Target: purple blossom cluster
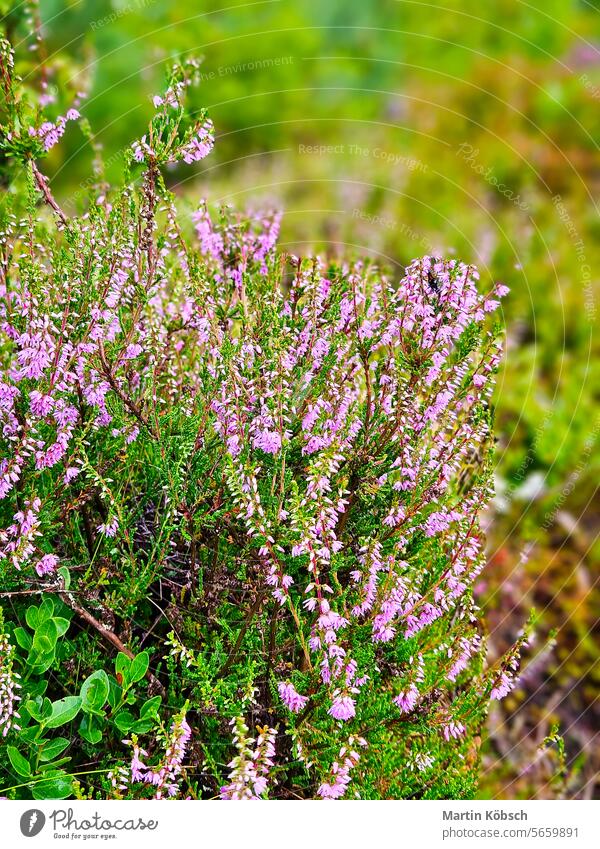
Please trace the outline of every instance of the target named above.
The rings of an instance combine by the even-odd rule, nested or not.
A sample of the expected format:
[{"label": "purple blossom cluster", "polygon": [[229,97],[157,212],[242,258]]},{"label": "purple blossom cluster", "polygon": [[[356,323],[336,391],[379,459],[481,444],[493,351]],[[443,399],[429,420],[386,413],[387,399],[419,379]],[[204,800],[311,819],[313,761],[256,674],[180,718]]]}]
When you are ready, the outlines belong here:
[{"label": "purple blossom cluster", "polygon": [[409,713],[413,711],[419,699],[419,685],[425,680],[425,664],[421,654],[415,659],[411,657],[409,660],[407,674],[405,678],[401,679],[401,690],[393,699],[394,704],[399,708],[402,713]]},{"label": "purple blossom cluster", "polygon": [[350,736],[347,741],[340,749],[338,758],[333,762],[328,779],[321,784],[318,789],[318,794],[321,798],[334,800],[342,798],[346,793],[351,780],[351,773],[357,766],[360,760],[360,754],[354,747],[366,747],[367,743],[363,738]]},{"label": "purple blossom cluster", "polygon": [[192,732],[183,711],[172,722],[170,730],[165,739],[164,752],[161,762],[154,766],[147,765],[142,759],[148,757],[148,752],[140,747],[136,739],[123,741],[133,749],[129,768],[122,766],[109,774],[109,779],[115,791],[119,793],[126,790],[133,784],[139,783],[153,786],[155,799],[174,798],[179,792],[183,763]]},{"label": "purple blossom cluster", "polygon": [[[3,497],[7,499],[26,472],[34,492],[0,536],[1,554],[18,570],[30,564],[41,580],[55,573],[60,555],[35,549],[43,527],[44,503],[35,493],[36,477],[56,468],[63,488],[76,487],[82,473],[93,482],[103,509],[95,534],[117,542],[126,531],[117,494],[87,457],[83,434],[97,434],[114,446],[161,438],[161,406],[191,416],[203,411],[194,450],[218,451],[231,520],[242,528],[252,552],[252,579],[279,607],[303,658],[302,669],[287,668],[276,688],[280,703],[292,717],[317,704],[339,735],[360,716],[363,694],[372,688],[373,671],[353,651],[356,631],[367,632],[377,653],[393,642],[416,637],[449,613],[469,624],[474,618],[471,589],[485,562],[477,514],[491,493],[486,476],[462,492],[456,485],[466,459],[490,438],[488,404],[501,347],[483,325],[506,288],[498,285],[489,297],[478,294],[476,269],[455,261],[426,257],[413,261],[398,284],[363,263],[343,267],[332,277],[323,261],[288,258],[289,279],[275,249],[280,217],[262,214],[250,220],[226,214],[217,226],[203,203],[192,217],[197,239],[192,249],[183,242],[175,208],[164,202],[166,224],[159,250],[144,242],[133,219],[116,234],[100,223],[93,228],[94,251],[102,250],[108,270],[82,309],[80,284],[86,273],[83,246],[92,234],[91,223],[80,227],[81,266],[50,295],[57,314],[24,277],[3,288],[0,317],[8,345],[0,376],[0,417],[11,450],[1,461]],[[223,798],[261,797],[273,756],[273,730],[261,732],[252,746],[240,723],[234,724],[237,754]],[[424,668],[433,661],[421,653],[384,683],[386,697],[402,717],[418,710],[429,689]],[[451,685],[484,648],[479,636],[470,630],[438,650],[434,664]],[[145,752],[135,749],[131,773],[169,796],[188,737],[183,723],[167,763],[158,769],[142,768]],[[356,764],[351,754],[338,761],[337,778],[322,783],[335,798]],[[461,717],[448,714],[438,724],[443,739],[456,739],[466,731]],[[349,534],[360,506],[370,501],[374,506],[369,526]],[[431,573],[413,552],[425,544],[443,566]],[[478,333],[479,342],[464,353],[460,347],[465,333]],[[192,281],[193,249],[201,259],[203,274]],[[310,689],[297,685],[297,671],[311,675]],[[499,678],[493,697],[506,691],[507,682]]]},{"label": "purple blossom cluster", "polygon": [[228,765],[230,769],[229,778],[229,783],[221,788],[220,796],[222,800],[258,800],[269,790],[269,774],[274,763],[276,730],[267,726],[257,729],[258,733],[256,739],[250,738],[248,727],[245,723],[243,717],[239,716],[230,722],[233,729],[233,742],[238,753]]},{"label": "purple blossom cluster", "polygon": [[[165,164],[173,164],[180,160],[188,164],[202,160],[211,152],[214,146],[214,126],[211,120],[207,119],[196,127],[193,133],[191,133],[184,143],[173,149],[169,156],[165,160]],[[132,147],[134,161],[142,162],[147,159],[153,159],[157,158],[157,152],[149,142],[145,134],[141,139],[133,143]]]},{"label": "purple blossom cluster", "polygon": [[[18,703],[22,699],[18,692],[21,688],[20,677],[13,667],[13,661],[14,649],[9,640],[7,635],[3,630],[0,634],[0,729],[2,736],[6,737],[10,730],[18,730],[20,726],[16,723],[19,719]],[[3,625],[0,620],[0,627]]]},{"label": "purple blossom cluster", "polygon": [[452,655],[452,665],[447,675],[449,681],[455,682],[460,673],[466,669],[470,660],[474,655],[478,655],[481,650],[482,644],[482,640],[480,634],[474,634],[470,636],[460,636],[456,653]]},{"label": "purple blossom cluster", "polygon": [[5,558],[11,562],[15,569],[19,570],[28,563],[35,551],[35,539],[40,536],[38,515],[41,504],[40,498],[36,498],[31,502],[26,502],[23,509],[14,514],[13,521],[6,529],[0,530],[0,558]]},{"label": "purple blossom cluster", "polygon": [[[280,323],[277,358],[265,359],[258,344],[215,330],[218,346],[229,340],[235,353],[226,361],[214,358],[218,400],[213,401],[217,429],[229,456],[228,484],[249,535],[259,540],[267,582],[279,605],[293,606],[291,591],[297,578],[289,574],[290,557],[306,564],[303,608],[313,617],[308,645],[330,694],[329,715],[343,722],[353,719],[357,697],[368,676],[348,654],[346,634],[355,622],[371,621],[373,642],[389,642],[399,633],[409,638],[462,604],[485,562],[475,516],[490,492],[486,482],[452,504],[445,503],[466,455],[489,437],[487,420],[472,413],[487,404],[501,350],[490,335],[475,360],[455,358],[455,344],[469,326],[480,324],[499,302],[477,294],[477,271],[460,263],[426,257],[411,264],[398,287],[371,280],[366,272],[350,272],[334,319],[330,318],[332,287],[317,260],[310,268],[299,263],[291,291],[274,295]],[[351,609],[338,609],[335,591],[324,577],[347,548],[338,535],[352,498],[347,471],[355,457],[383,456],[371,487],[389,494],[389,506],[374,537],[364,541],[351,579],[359,596]],[[265,454],[281,461],[297,443],[305,463],[305,489],[270,514],[262,500],[259,483]],[[422,573],[411,568],[405,557],[417,533],[444,543],[448,566],[431,587],[424,585]],[[224,246],[204,207],[196,217],[198,233],[218,269]],[[468,646],[464,642],[448,676],[453,682],[479,644],[475,639]],[[394,700],[401,710],[410,711],[417,701],[416,677]],[[280,684],[279,694],[287,707],[298,704],[287,685]],[[244,291],[229,270],[241,301]],[[318,382],[327,362],[327,383]],[[407,372],[405,362],[413,362],[415,369]]]},{"label": "purple blossom cluster", "polygon": [[[37,185],[68,234],[56,249],[51,239],[41,246],[11,218],[0,236],[6,248],[0,276],[0,500],[4,500],[7,527],[0,529],[1,564],[43,587],[74,550],[104,564],[110,588],[98,605],[120,598],[121,583],[131,592],[124,607],[133,608],[136,580],[156,580],[177,588],[177,599],[189,598],[202,636],[229,655],[219,671],[200,645],[187,646],[173,632],[162,647],[192,675],[207,675],[200,688],[211,712],[227,691],[239,695],[240,681],[219,680],[238,673],[245,645],[261,646],[252,716],[263,723],[252,737],[237,704],[229,703],[234,754],[219,794],[222,799],[259,799],[274,794],[289,760],[275,751],[276,734],[284,724],[320,798],[341,799],[373,755],[363,725],[378,725],[376,710],[401,727],[421,716],[436,742],[411,759],[413,774],[428,771],[440,746],[463,746],[474,714],[514,686],[517,652],[495,670],[470,673],[472,661],[485,655],[472,588],[486,561],[478,515],[492,494],[486,460],[491,439],[489,402],[502,349],[487,323],[508,290],[502,284],[481,295],[474,266],[430,256],[415,259],[396,281],[368,262],[343,263],[276,252],[281,217],[274,213],[239,216],[225,209],[217,222],[204,202],[184,221],[161,179],[158,166],[200,160],[212,150],[215,129],[207,118],[187,124],[182,104],[189,78],[182,73],[154,103],[156,113],[145,136],[131,147],[144,172],[141,190],[126,185],[119,197],[101,192],[92,211],[68,223],[42,181]],[[163,735],[165,751],[159,763],[132,737],[132,761],[110,775],[115,794],[136,790],[160,798],[178,796],[192,732],[182,711]],[[1,643],[3,717],[14,716],[15,690],[8,643]],[[33,131],[47,149],[56,144],[66,119]],[[66,546],[59,522],[74,516],[77,544]],[[471,705],[465,709],[461,683],[469,677]],[[203,568],[201,588],[194,572],[199,562]],[[149,467],[157,487],[145,487]],[[35,248],[36,263],[23,262]]]},{"label": "purple blossom cluster", "polygon": [[214,126],[211,120],[209,118],[199,126],[191,137],[181,148],[179,152],[179,156],[187,165],[202,160],[212,151],[214,144]]},{"label": "purple blossom cluster", "polygon": [[163,95],[156,95],[151,99],[157,112],[149,127],[148,133],[132,144],[133,160],[139,163],[145,162],[155,164],[172,165],[180,161],[190,164],[204,159],[214,147],[214,126],[210,118],[202,117],[188,126],[184,105],[186,89],[197,75],[197,63],[192,60],[185,66],[176,65],[173,69],[170,85]]},{"label": "purple blossom cluster", "polygon": [[453,738],[458,738],[464,734],[466,730],[465,725],[461,722],[454,719],[448,716],[444,720],[442,724],[442,732],[445,739],[447,742]]},{"label": "purple blossom cluster", "polygon": [[278,692],[282,701],[289,710],[294,713],[297,713],[305,707],[308,701],[308,698],[299,694],[291,683],[287,682],[280,682],[278,685]]},{"label": "purple blossom cluster", "polygon": [[527,634],[523,635],[514,647],[510,650],[502,661],[498,673],[493,681],[490,698],[494,700],[500,700],[506,697],[515,687],[518,682],[519,658],[520,650],[522,646],[527,644]]},{"label": "purple blossom cluster", "polygon": [[67,111],[65,116],[59,116],[54,122],[50,121],[45,121],[37,128],[29,127],[29,136],[36,137],[42,142],[43,147],[46,152],[53,148],[60,140],[64,134],[68,121],[75,121],[80,118],[80,114],[77,109],[72,108]]}]

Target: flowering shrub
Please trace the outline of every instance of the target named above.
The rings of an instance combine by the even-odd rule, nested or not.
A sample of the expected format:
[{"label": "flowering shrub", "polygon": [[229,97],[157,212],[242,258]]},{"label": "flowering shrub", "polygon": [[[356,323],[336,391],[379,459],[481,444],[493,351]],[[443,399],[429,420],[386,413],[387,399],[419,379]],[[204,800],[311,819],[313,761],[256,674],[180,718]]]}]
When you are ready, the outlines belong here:
[{"label": "flowering shrub", "polygon": [[36,163],[65,129],[65,120],[42,116],[14,75],[10,47],[1,47],[6,120],[0,145],[13,170],[11,203],[3,205],[0,271],[0,550],[5,618],[0,644],[0,723],[4,736],[5,795],[29,798],[383,798],[469,796],[475,788],[479,737],[489,701],[504,696],[514,685],[520,643],[490,668],[485,664],[485,637],[472,591],[485,562],[478,514],[490,496],[491,411],[489,401],[501,347],[488,323],[506,287],[479,294],[476,269],[456,261],[426,256],[411,263],[398,283],[370,263],[303,259],[277,251],[278,215],[211,215],[204,202],[194,211],[177,209],[160,166],[199,160],[211,150],[214,129],[205,114],[192,121],[185,111],[184,95],[197,66],[176,66],[146,135],[131,147],[121,189],[93,188],[87,212],[67,218]]}]

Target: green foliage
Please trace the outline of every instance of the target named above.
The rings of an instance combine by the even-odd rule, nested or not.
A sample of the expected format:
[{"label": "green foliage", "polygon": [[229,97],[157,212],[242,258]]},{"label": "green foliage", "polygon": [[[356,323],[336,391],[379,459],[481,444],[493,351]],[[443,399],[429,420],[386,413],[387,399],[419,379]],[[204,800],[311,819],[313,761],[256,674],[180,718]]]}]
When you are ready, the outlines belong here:
[{"label": "green foliage", "polygon": [[[82,682],[77,695],[69,695],[53,700],[45,696],[50,682],[44,674],[57,664],[57,656],[64,658],[67,647],[62,640],[69,627],[69,618],[55,614],[65,612],[61,601],[48,594],[40,604],[28,606],[24,614],[29,629],[19,626],[12,631],[20,651],[18,658],[22,682],[22,702],[19,720],[21,727],[19,735],[20,746],[7,745],[6,753],[14,778],[27,779],[15,788],[8,787],[7,791],[28,787],[35,799],[65,799],[73,793],[72,779],[67,766],[72,759],[73,737],[55,736],[55,729],[61,729],[62,734],[76,731],[83,740],[95,746],[108,734],[114,746],[126,732],[147,733],[156,727],[162,696],[144,700],[135,686],[144,678],[148,668],[148,652],[142,651],[131,659],[120,652],[115,659],[115,676],[110,676],[102,668],[92,672]],[[76,726],[78,715],[82,721]]]}]

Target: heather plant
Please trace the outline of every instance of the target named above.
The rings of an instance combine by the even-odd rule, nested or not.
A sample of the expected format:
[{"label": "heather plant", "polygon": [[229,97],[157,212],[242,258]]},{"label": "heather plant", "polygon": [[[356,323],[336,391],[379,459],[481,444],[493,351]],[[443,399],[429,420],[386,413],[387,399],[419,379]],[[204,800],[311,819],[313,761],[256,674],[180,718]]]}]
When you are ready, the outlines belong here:
[{"label": "heather plant", "polygon": [[38,162],[77,124],[90,133],[74,105],[56,117],[18,81],[9,44],[1,44],[4,121],[0,145],[12,183],[2,208],[0,278],[0,562],[4,616],[0,641],[3,795],[20,798],[457,798],[472,795],[476,786],[479,742],[489,703],[512,690],[525,633],[506,655],[488,664],[484,625],[473,594],[486,557],[479,515],[491,495],[492,412],[490,398],[502,348],[490,318],[508,289],[498,284],[482,295],[474,266],[427,255],[412,262],[398,282],[370,262],[297,257],[277,250],[278,215],[179,208],[165,182],[164,170],[199,161],[211,151],[214,132],[208,116],[187,113],[184,95],[199,73],[194,61],[173,67],[145,136],[131,143],[123,186],[109,188],[99,172],[83,214],[69,217],[56,201]]}]

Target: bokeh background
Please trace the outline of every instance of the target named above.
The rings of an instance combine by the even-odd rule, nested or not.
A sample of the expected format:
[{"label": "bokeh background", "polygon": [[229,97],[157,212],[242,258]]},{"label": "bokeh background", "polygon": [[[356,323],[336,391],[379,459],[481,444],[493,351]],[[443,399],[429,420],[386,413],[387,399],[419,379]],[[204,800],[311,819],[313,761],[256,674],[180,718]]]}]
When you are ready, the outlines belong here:
[{"label": "bokeh background", "polygon": [[589,0],[453,0],[262,0],[247,3],[205,0],[43,0],[38,4],[0,1],[3,28],[20,48],[20,71],[32,84],[39,82],[40,51],[24,40],[28,16],[45,33],[48,94],[52,97],[65,86],[91,125],[93,136],[71,128],[46,164],[54,192],[70,210],[84,206],[97,154],[101,149],[109,180],[119,179],[126,147],[143,132],[169,56],[192,54],[204,56],[202,85],[191,95],[196,108],[207,107],[218,131],[215,152],[200,165],[170,172],[166,177],[186,208],[205,198],[211,203],[256,209],[274,205],[284,211],[281,243],[295,253],[367,254],[397,271],[421,253],[451,254],[479,266],[483,281],[502,280],[512,289],[504,304],[507,352],[495,399],[497,428],[496,498],[487,516],[490,567],[478,589],[490,634],[490,653],[497,656],[514,638],[532,607],[537,611],[537,639],[529,649],[520,687],[492,711],[484,739],[481,796],[491,798],[600,798],[599,581],[600,363],[598,353],[600,222],[597,202],[600,185],[600,3]]}]

